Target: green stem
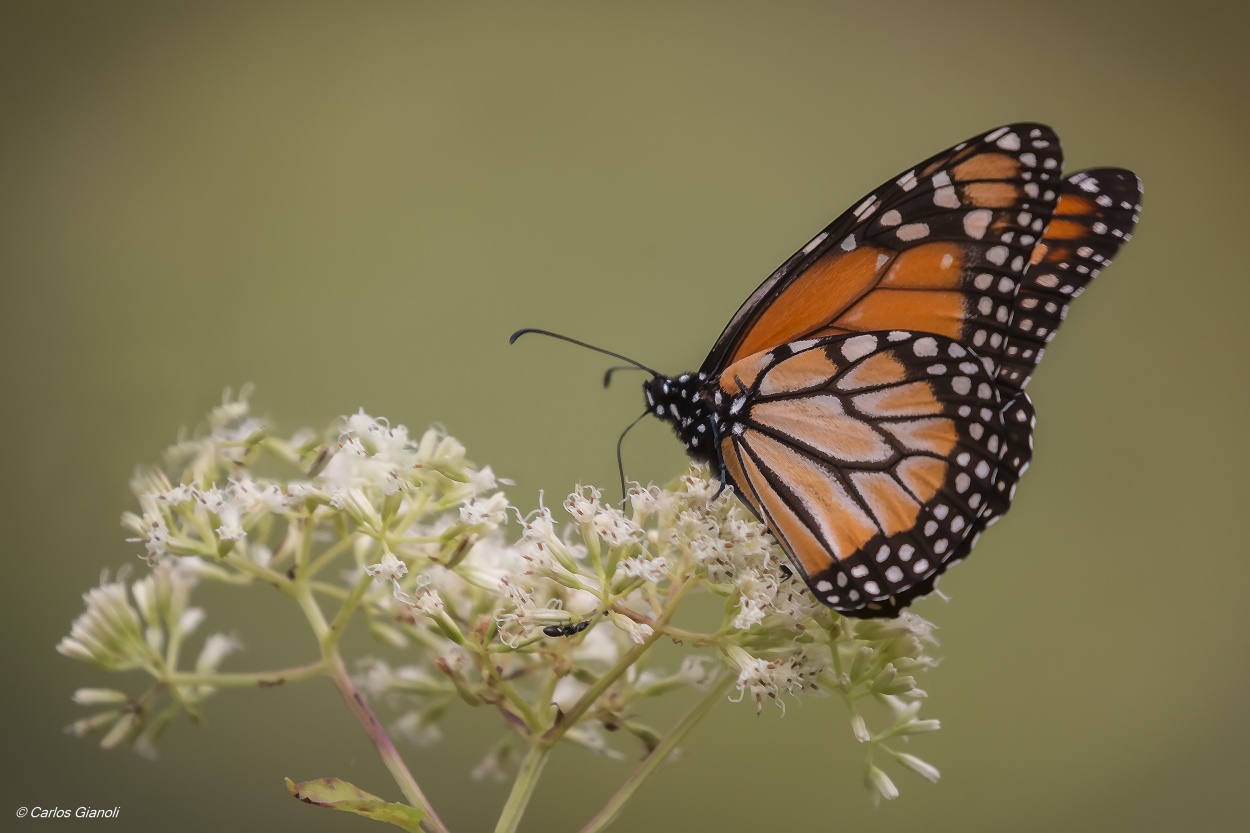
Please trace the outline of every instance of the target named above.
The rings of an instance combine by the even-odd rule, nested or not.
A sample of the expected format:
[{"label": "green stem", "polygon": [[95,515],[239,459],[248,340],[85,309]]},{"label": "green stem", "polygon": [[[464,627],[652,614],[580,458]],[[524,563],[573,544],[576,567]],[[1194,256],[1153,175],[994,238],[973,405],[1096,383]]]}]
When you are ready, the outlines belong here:
[{"label": "green stem", "polygon": [[575,725],[581,717],[607,689],[649,650],[664,634],[663,628],[667,625],[684,595],[693,585],[688,582],[673,589],[666,608],[655,621],[652,634],[621,657],[615,665],[592,684],[556,725],[543,734],[543,741],[549,744],[556,743],[570,727]]},{"label": "green stem", "polygon": [[362,572],[361,576],[344,601],[340,609],[331,623],[324,639],[329,640],[331,646],[337,645],[338,641],[346,627],[350,618],[356,611],[361,600],[373,581],[372,577]]},{"label": "green stem", "polygon": [[335,649],[331,648],[326,660],[329,667],[329,675],[352,713],[374,745],[383,762],[403,793],[409,804],[425,812],[421,825],[436,833],[450,833],[436,813],[380,722],[373,713],[354,684],[341,658]]},{"label": "green stem", "polygon": [[334,544],[328,547],[306,566],[305,577],[310,578],[314,576],[324,567],[349,549],[353,543],[353,539],[350,535],[341,539]]},{"label": "green stem", "polygon": [[165,675],[161,681],[171,686],[204,685],[220,687],[229,686],[253,686],[266,687],[305,680],[323,674],[327,669],[323,660],[298,666],[270,671],[235,673],[214,673],[176,672]]},{"label": "green stem", "polygon": [[619,659],[615,665],[596,680],[562,718],[542,736],[543,743],[552,744],[559,740],[567,730],[573,727],[581,717],[608,688],[622,675],[662,636],[657,630],[641,644],[636,645]]},{"label": "green stem", "polygon": [[360,724],[410,805],[425,812],[421,825],[434,833],[449,833],[448,829],[438,816],[395,747],[393,742],[356,687],[337,648],[337,635],[331,628],[315,599],[308,583],[297,578],[295,585],[295,597],[314,631],[320,644],[326,671],[353,715]]},{"label": "green stem", "polygon": [[249,577],[269,584],[288,593],[291,581],[284,575],[259,565],[244,556],[232,551],[220,560],[232,567],[240,573]]},{"label": "green stem", "polygon": [[535,740],[530,746],[528,751],[521,763],[512,789],[495,828],[495,833],[514,833],[531,798],[537,785],[538,779],[550,753],[550,747],[540,740]]},{"label": "green stem", "polygon": [[611,605],[610,609],[640,623],[648,625],[672,639],[697,645],[704,645],[713,643],[720,639],[728,629],[724,628],[714,633],[707,633],[691,631],[666,624],[661,624],[617,602]]},{"label": "green stem", "polygon": [[707,713],[716,702],[723,697],[733,681],[732,675],[727,675],[722,679],[712,684],[702,699],[675,725],[591,820],[582,828],[581,833],[599,833],[614,821],[645,780],[665,761],[684,737]]}]

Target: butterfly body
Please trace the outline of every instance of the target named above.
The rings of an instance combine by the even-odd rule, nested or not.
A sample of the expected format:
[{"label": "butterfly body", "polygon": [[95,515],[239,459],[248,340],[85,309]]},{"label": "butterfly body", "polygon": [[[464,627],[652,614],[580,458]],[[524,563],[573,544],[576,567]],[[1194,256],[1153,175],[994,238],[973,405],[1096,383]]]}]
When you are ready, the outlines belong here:
[{"label": "butterfly body", "polygon": [[1006,513],[1032,456],[1033,405],[1024,389],[1071,303],[1130,236],[1140,208],[1141,181],[1123,169],[1097,169],[1063,179],[1059,139],[1043,124],[1015,124],[995,129],[938,154],[883,185],[809,241],[758,288],[732,318],[698,372],[653,378],[643,385],[648,412],[671,425],[692,459],[709,464],[769,528],[818,599],[847,615],[865,618],[893,616],[932,589],[944,570],[967,555],[985,528]]},{"label": "butterfly body", "polygon": [[717,465],[717,439],[725,430],[725,414],[722,409],[723,397],[717,398],[717,384],[704,374],[683,374],[676,377],[656,376],[643,384],[644,397],[649,411],[660,420],[670,424],[692,459],[711,465]]}]

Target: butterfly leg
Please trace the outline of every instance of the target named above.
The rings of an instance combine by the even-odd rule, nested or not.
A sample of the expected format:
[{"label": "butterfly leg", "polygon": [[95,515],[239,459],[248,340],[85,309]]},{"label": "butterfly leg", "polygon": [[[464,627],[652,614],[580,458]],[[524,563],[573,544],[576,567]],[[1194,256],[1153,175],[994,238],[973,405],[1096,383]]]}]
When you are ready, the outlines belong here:
[{"label": "butterfly leg", "polygon": [[[718,454],[716,457],[719,469],[719,487],[713,496],[712,500],[719,498],[727,486],[727,468],[723,455]],[[721,439],[718,425],[716,421],[712,421],[711,426],[715,448],[719,448],[721,444]]]}]

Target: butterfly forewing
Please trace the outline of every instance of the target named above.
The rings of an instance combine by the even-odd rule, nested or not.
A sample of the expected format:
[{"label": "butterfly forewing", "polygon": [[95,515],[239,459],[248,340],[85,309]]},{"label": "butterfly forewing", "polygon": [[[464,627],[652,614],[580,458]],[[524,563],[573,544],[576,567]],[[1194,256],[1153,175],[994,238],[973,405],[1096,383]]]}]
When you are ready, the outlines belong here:
[{"label": "butterfly forewing", "polygon": [[821,338],[783,346],[730,366],[721,379],[730,420],[720,448],[733,483],[778,538],[821,601],[853,616],[892,615],[919,593],[927,592],[947,563],[965,554],[972,538],[984,527],[1004,442],[999,393],[982,361],[957,342],[938,335],[903,330]]},{"label": "butterfly forewing", "polygon": [[1062,185],[1059,203],[1042,239],[1033,251],[1032,260],[1016,298],[1008,336],[997,378],[998,385],[1015,391],[1025,387],[1045,348],[1066,316],[1069,304],[1110,261],[1124,243],[1130,239],[1141,208],[1142,185],[1136,175],[1127,170],[1110,168],[1085,171],[1072,175]]},{"label": "butterfly forewing", "polygon": [[1007,452],[1003,458],[991,503],[991,519],[997,519],[1009,509],[1017,483],[1032,459],[1032,433],[1035,421],[1032,403],[1023,389],[1067,314],[1071,302],[1112,259],[1124,243],[1130,239],[1141,208],[1142,182],[1128,170],[1110,168],[1076,172],[1062,184],[1060,200],[1042,240],[1038,243],[1015,301],[1008,336],[995,380],[1007,401],[1003,414]]},{"label": "butterfly forewing", "polygon": [[973,346],[986,362],[998,364],[1018,284],[1057,200],[1062,161],[1058,139],[1048,126],[1016,123],[990,131],[932,157],[884,184],[823,230],[765,281],[736,313],[703,364],[703,372],[715,376],[732,363],[790,342],[807,338],[892,329],[934,333]]}]

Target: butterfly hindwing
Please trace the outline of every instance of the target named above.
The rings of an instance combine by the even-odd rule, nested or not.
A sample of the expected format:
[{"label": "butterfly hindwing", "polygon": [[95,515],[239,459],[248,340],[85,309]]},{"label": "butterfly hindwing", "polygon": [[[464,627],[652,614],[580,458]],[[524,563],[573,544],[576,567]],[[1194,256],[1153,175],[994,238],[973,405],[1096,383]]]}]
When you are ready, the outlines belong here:
[{"label": "butterfly hindwing", "polygon": [[1033,452],[1033,432],[1035,425],[1035,415],[1032,403],[1026,391],[1018,391],[1002,408],[1002,419],[1004,430],[1004,448],[990,501],[990,511],[987,517],[987,524],[995,522],[1007,512],[1015,495],[1017,483],[1030,465]]},{"label": "butterfly hindwing", "polygon": [[739,493],[765,521],[822,602],[853,616],[894,615],[916,595],[927,593],[946,564],[963,556],[987,521],[1005,438],[998,388],[980,358],[952,339],[929,333],[886,331],[822,338],[785,345],[730,366],[721,377],[721,392],[728,418],[720,446],[727,470]]},{"label": "butterfly hindwing", "polygon": [[701,371],[712,376],[734,362],[798,339],[891,329],[929,332],[971,345],[991,363],[998,363],[1017,286],[1056,202],[1062,162],[1059,140],[1050,128],[1037,124],[1014,124],[994,129],[934,156],[884,184],[828,226],[770,276],[734,315],[705,361]]}]

